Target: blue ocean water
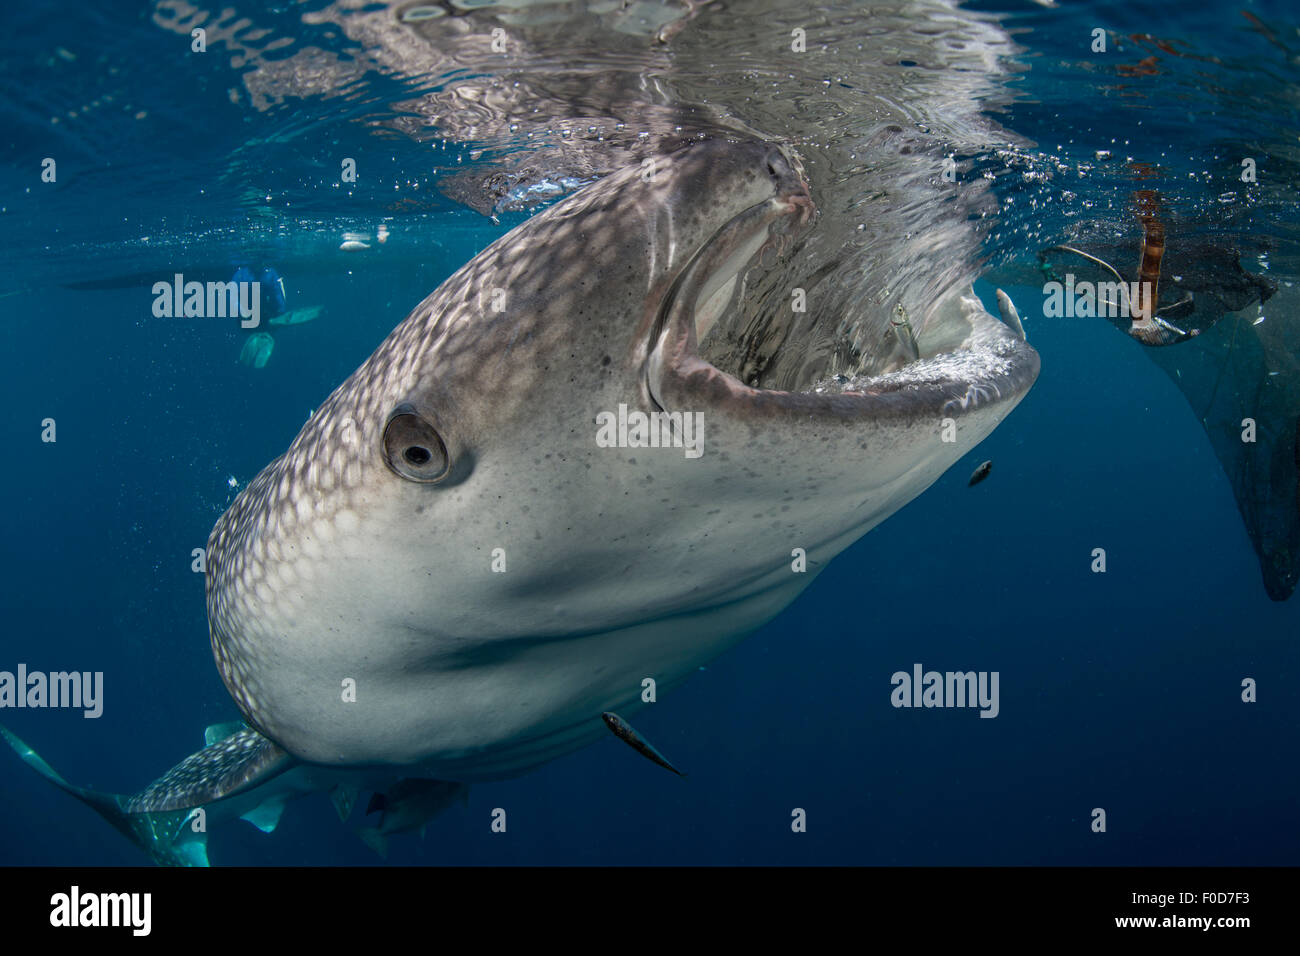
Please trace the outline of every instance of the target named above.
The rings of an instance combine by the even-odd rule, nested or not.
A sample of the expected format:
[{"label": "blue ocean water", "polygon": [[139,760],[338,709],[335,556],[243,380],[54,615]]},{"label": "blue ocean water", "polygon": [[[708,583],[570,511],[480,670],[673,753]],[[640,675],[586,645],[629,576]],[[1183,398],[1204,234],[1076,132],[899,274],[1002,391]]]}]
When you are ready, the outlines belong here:
[{"label": "blue ocean water", "polygon": [[[1297,864],[1299,603],[1269,601],[1230,486],[1198,420],[1170,378],[1106,323],[1044,319],[1038,286],[1010,287],[1044,367],[1037,384],[1008,420],[929,490],[838,557],[793,605],[634,722],[688,776],[681,780],[637,758],[612,737],[518,779],[475,786],[469,801],[393,842],[390,864]],[[435,285],[529,213],[503,210],[494,222],[436,193],[437,172],[410,169],[415,153],[395,138],[364,141],[359,164],[383,165],[402,190],[366,184],[341,201],[311,186],[320,146],[395,94],[376,76],[354,98],[256,113],[227,94],[238,71],[215,57],[199,71],[176,69],[187,48],[153,24],[169,5],[99,4],[70,32],[70,5],[53,3],[3,15],[4,263],[0,296],[6,340],[3,615],[0,667],[104,672],[104,715],[8,709],[0,718],[75,784],[131,793],[201,744],[203,727],[238,717],[211,661],[201,576],[190,559],[239,487],[284,449],[312,410]],[[997,105],[997,120],[1047,153],[1085,161],[1098,150],[1161,155],[1196,172],[1243,141],[1290,190],[1288,203],[1263,196],[1235,222],[1274,242],[1275,279],[1297,260],[1295,109],[1300,42],[1293,10],[1280,3],[1244,7],[1275,31],[1272,43],[1233,5],[1095,4],[1059,9],[982,2],[1022,47],[1013,102]],[[265,369],[238,364],[244,333],[233,323],[153,318],[148,285],[183,268],[229,270],[242,259],[279,268],[290,307],[324,305],[318,321],[282,328]],[[4,754],[0,754],[0,863],[138,865],[145,857],[88,810]],[[236,822],[210,835],[214,864],[368,865],[380,862],[319,795],[293,803],[273,835]],[[1006,225],[989,237],[989,258],[1001,263],[1049,242],[1070,219],[1047,205],[1065,189],[1094,200],[1103,219],[1116,187],[1102,175],[998,180]],[[1191,69],[1166,55],[1163,82],[1133,98],[1081,64],[1094,25],[1121,38],[1155,32],[1220,63]],[[921,662],[927,669],[999,671],[1000,714],[892,708],[890,674]],[[140,101],[92,104],[102,72],[145,65],[173,81],[134,90]],[[393,217],[389,241],[363,258],[338,250],[339,233]],[[256,13],[307,42],[348,47],[325,28],[300,25],[297,11],[274,6]],[[1186,88],[1230,76],[1219,127]],[[37,196],[41,158],[60,157],[54,198]],[[968,489],[970,470],[990,458],[990,480]],[[508,809],[509,834],[491,832],[490,812]],[[807,810],[807,833],[791,832],[791,808]],[[1241,702],[1242,679],[1258,681],[1258,703]],[[1107,550],[1107,574],[1089,570],[1096,547]],[[39,440],[45,418],[57,421],[57,443]],[[1095,807],[1107,811],[1106,833],[1090,829]],[[976,287],[996,315],[991,285]],[[1200,191],[1175,198],[1196,209]]]}]

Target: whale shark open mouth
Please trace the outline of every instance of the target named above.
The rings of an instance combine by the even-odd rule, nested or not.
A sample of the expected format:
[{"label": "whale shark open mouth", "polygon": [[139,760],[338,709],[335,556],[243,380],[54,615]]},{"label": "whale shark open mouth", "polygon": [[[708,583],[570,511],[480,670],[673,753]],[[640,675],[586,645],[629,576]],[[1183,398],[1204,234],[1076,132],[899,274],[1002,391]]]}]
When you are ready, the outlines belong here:
[{"label": "whale shark open mouth", "polygon": [[[831,355],[824,355],[824,367],[811,369],[809,384],[796,390],[773,389],[744,380],[735,351],[717,346],[717,330],[735,325],[745,299],[746,278],[752,269],[774,267],[816,212],[805,186],[800,188],[782,190],[771,200],[749,208],[725,224],[683,269],[661,305],[645,367],[645,390],[655,406],[665,411],[684,400],[686,393],[707,386],[707,394],[770,408],[774,402],[796,412],[846,417],[932,414],[945,417],[1022,396],[1037,378],[1040,357],[1026,342],[1017,318],[1000,321],[984,309],[974,294],[953,293],[932,312],[918,337],[904,314],[897,315],[875,349],[860,351],[851,365],[830,369]],[[795,333],[778,336],[780,350],[799,349],[803,343]],[[790,320],[773,314],[767,324]]]}]

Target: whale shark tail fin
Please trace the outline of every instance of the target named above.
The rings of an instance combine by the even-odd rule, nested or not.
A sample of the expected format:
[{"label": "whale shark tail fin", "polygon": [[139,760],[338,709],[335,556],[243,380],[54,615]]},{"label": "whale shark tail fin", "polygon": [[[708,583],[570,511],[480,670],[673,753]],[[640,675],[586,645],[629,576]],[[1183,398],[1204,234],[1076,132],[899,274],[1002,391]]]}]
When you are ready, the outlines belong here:
[{"label": "whale shark tail fin", "polygon": [[53,769],[38,753],[5,727],[0,726],[0,735],[22,760],[53,785],[75,797],[95,811],[116,829],[138,846],[158,864],[184,866],[206,866],[206,833],[182,833],[192,812],[185,810],[156,813],[130,813],[124,807],[126,797],[97,792],[71,784]]},{"label": "whale shark tail fin", "polygon": [[254,731],[243,728],[191,755],[140,793],[132,796],[102,793],[71,784],[55,771],[38,753],[8,729],[0,725],[0,735],[26,764],[55,786],[85,803],[145,852],[157,864],[179,866],[207,866],[205,805],[261,785],[286,770],[294,762],[283,750]]}]

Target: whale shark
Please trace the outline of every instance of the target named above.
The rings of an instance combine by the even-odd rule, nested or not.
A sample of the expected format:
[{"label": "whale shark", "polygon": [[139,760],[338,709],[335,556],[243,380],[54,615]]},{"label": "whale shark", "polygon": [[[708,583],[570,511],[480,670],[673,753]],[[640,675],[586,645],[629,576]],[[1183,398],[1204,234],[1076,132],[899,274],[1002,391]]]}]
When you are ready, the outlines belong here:
[{"label": "whale shark", "polygon": [[[272,829],[286,802],[305,793],[328,792],[345,818],[359,791],[418,792],[413,780],[467,785],[520,775],[605,736],[604,713],[633,714],[642,704],[643,680],[669,690],[793,602],[832,558],[917,496],[992,431],[1028,392],[1040,363],[1006,299],[1004,320],[989,313],[972,291],[957,290],[894,331],[908,346],[885,367],[864,349],[858,367],[826,368],[798,391],[748,385],[711,342],[752,306],[750,281],[781,268],[792,290],[820,266],[796,253],[818,210],[796,152],[761,139],[716,136],[614,172],[534,216],[485,249],[430,294],[314,412],[285,452],[246,485],[213,528],[206,548],[206,604],[214,661],[242,719],[134,797],[100,794],[71,785],[13,733],[3,735],[30,767],[107,818],[161,864],[206,864],[205,827],[236,816]],[[673,433],[688,415],[697,426],[695,457],[629,423],[613,443],[597,440],[601,421],[622,408]],[[413,802],[439,811],[447,800]]]}]

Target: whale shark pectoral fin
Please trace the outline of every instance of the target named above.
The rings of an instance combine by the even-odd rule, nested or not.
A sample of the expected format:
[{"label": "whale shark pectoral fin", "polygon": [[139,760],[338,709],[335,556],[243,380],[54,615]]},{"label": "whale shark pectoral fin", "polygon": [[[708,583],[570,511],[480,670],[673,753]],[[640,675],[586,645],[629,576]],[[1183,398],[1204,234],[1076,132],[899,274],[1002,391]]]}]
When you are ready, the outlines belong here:
[{"label": "whale shark pectoral fin", "polygon": [[206,728],[204,734],[204,745],[209,746],[219,742],[247,728],[246,724],[242,721],[232,721],[213,725]]},{"label": "whale shark pectoral fin", "polygon": [[83,802],[139,847],[157,863],[165,865],[207,866],[205,834],[198,834],[196,838],[177,842],[183,826],[190,819],[190,811],[186,809],[159,812],[132,813],[125,809],[126,797],[98,792],[70,784],[28,745],[5,727],[0,726],[0,735],[21,759],[49,782]]},{"label": "whale shark pectoral fin", "polygon": [[272,833],[277,827],[287,802],[292,794],[286,793],[281,793],[267,800],[240,817],[265,833]]},{"label": "whale shark pectoral fin", "polygon": [[251,729],[246,728],[191,755],[139,793],[124,800],[123,807],[128,813],[155,812],[197,807],[230,797],[264,783],[282,773],[294,764],[294,759],[276,744]]}]

